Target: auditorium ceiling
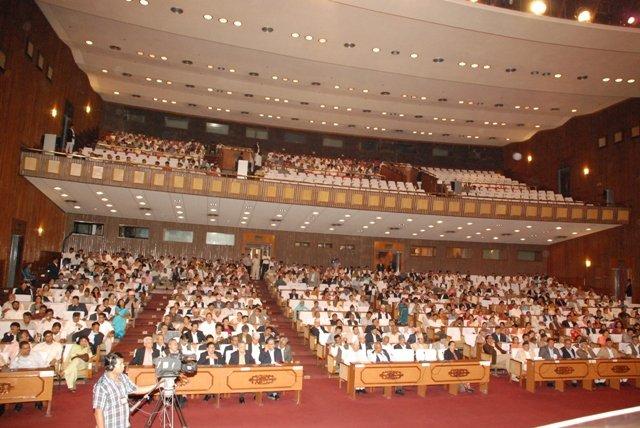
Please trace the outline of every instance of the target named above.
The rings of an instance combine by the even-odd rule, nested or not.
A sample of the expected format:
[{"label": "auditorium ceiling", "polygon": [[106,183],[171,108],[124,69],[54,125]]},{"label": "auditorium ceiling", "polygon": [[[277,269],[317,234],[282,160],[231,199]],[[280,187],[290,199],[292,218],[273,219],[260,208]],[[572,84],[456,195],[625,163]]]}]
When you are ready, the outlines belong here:
[{"label": "auditorium ceiling", "polygon": [[209,225],[214,232],[218,226],[251,229],[317,233],[321,234],[378,237],[386,239],[406,239],[459,241],[540,245],[547,245],[603,231],[618,226],[613,224],[531,221],[396,213],[274,203],[134,189],[32,177],[25,177],[66,213],[72,213],[154,221],[181,223],[188,229],[191,224]]},{"label": "auditorium ceiling", "polygon": [[573,116],[588,114],[628,98],[640,96],[640,30],[581,23],[489,7],[462,0],[309,0],[217,0],[41,0],[37,1],[60,38],[69,45],[79,66],[88,74],[93,88],[107,101],[217,119],[333,133],[396,139],[499,146],[528,139],[538,131],[558,127]]}]

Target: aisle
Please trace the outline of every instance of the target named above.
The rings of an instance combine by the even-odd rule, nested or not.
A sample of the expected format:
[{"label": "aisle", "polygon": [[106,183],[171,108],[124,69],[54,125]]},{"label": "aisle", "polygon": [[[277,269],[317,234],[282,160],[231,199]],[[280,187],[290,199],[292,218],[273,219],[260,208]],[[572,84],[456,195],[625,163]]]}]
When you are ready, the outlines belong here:
[{"label": "aisle", "polygon": [[[257,288],[258,294],[262,301],[264,306],[267,311],[272,323],[280,334],[285,336],[289,339],[292,349],[294,361],[303,364],[305,379],[314,379],[320,377],[324,377],[329,382],[328,376],[321,366],[317,364],[315,356],[304,341],[304,338],[297,333],[291,326],[291,320],[286,317],[281,308],[271,294],[265,281],[260,281]],[[337,388],[337,380],[333,380],[336,384]]]}]

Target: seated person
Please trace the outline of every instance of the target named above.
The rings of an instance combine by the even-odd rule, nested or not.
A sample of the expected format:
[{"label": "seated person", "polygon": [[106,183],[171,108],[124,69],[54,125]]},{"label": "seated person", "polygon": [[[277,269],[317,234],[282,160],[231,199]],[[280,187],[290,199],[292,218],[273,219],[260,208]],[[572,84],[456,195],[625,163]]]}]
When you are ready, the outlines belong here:
[{"label": "seated person", "polygon": [[546,342],[548,346],[540,347],[538,356],[543,359],[548,360],[553,360],[563,358],[560,352],[555,346],[555,342],[553,338],[549,337]]},{"label": "seated person", "polygon": [[143,347],[139,348],[134,351],[134,355],[131,364],[136,365],[152,366],[153,362],[156,358],[160,357],[160,352],[154,345],[153,340],[151,336],[147,336],[143,338]]},{"label": "seated person", "polygon": [[64,369],[63,370],[64,377],[68,387],[71,392],[76,392],[76,384],[80,371],[86,370],[89,366],[89,363],[93,355],[89,341],[85,335],[79,338],[78,343],[74,343],[66,360],[63,364]]}]

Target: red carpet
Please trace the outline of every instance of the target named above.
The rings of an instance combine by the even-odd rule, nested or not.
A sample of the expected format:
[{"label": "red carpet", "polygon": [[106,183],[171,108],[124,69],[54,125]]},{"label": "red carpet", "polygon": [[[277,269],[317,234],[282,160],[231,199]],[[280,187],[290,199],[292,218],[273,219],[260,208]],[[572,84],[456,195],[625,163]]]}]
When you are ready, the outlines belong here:
[{"label": "red carpet", "polygon": [[[229,427],[248,426],[300,427],[333,426],[368,427],[384,425],[403,427],[430,424],[442,426],[461,426],[465,425],[499,427],[528,427],[638,405],[640,401],[640,390],[632,386],[623,386],[619,392],[608,388],[599,388],[592,392],[568,386],[563,394],[543,385],[535,394],[528,393],[516,384],[505,379],[492,378],[487,396],[478,393],[450,396],[443,388],[430,387],[426,398],[419,398],[414,390],[409,389],[404,397],[383,398],[381,390],[361,396],[354,401],[348,398],[344,388],[338,389],[337,380],[327,378],[315,364],[315,359],[290,328],[290,323],[283,317],[275,304],[267,300],[271,315],[281,331],[291,338],[296,359],[304,365],[305,375],[310,375],[312,379],[305,379],[301,405],[296,406],[293,393],[288,393],[278,401],[264,400],[264,406],[260,407],[249,398],[243,406],[235,398],[223,399],[218,410],[213,401],[204,402],[200,399],[189,400],[184,413],[190,428],[217,426]],[[77,394],[69,393],[65,387],[55,387],[51,418],[46,418],[30,404],[26,404],[20,413],[15,413],[9,405],[5,414],[0,419],[0,426],[32,428],[38,424],[45,424],[49,427],[94,426],[91,404],[91,384],[79,385]],[[129,331],[127,335],[146,329],[141,319],[148,319],[158,305],[164,304],[161,296],[155,295],[153,300],[137,322],[136,330]],[[143,427],[147,416],[138,411],[132,421],[133,427]],[[151,410],[151,404],[146,404],[141,409],[147,412]],[[267,298],[266,290],[262,289],[262,297]],[[136,342],[130,339],[126,343]]]}]

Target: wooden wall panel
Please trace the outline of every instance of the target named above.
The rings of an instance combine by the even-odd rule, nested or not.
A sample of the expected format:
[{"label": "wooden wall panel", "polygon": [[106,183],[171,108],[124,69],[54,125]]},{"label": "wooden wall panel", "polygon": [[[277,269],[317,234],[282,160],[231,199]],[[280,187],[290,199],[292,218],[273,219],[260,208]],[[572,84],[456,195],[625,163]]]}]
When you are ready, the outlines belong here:
[{"label": "wooden wall panel", "polygon": [[[12,218],[26,222],[26,230],[23,261],[32,261],[38,259],[41,251],[57,251],[64,236],[64,214],[50,201],[24,178],[18,175],[21,146],[40,147],[43,133],[61,133],[62,117],[65,101],[72,103],[75,108],[74,122],[78,136],[97,128],[101,116],[102,100],[91,88],[87,77],[77,66],[68,47],[59,39],[33,0],[3,0],[0,9],[2,20],[0,35],[0,45],[7,54],[6,70],[0,77],[0,198],[3,202],[0,207],[0,281],[4,282],[11,238],[11,228]],[[25,53],[27,38],[34,44],[34,59],[29,59]],[[44,72],[36,66],[38,53],[42,54],[45,59]],[[45,72],[50,65],[53,69],[53,79],[49,82]],[[49,112],[54,107],[58,108],[59,115],[54,119]],[[39,226],[45,230],[42,236],[38,236],[36,231]],[[91,113],[87,114],[84,107],[91,104]]]},{"label": "wooden wall panel", "polygon": [[[640,125],[640,99],[635,97],[596,113],[573,118],[560,128],[539,133],[526,142],[512,144],[504,148],[504,162],[507,174],[511,177],[542,188],[558,191],[558,169],[569,166],[572,198],[601,205],[604,201],[603,194],[605,189],[613,189],[616,204],[630,207],[629,224],[611,230],[553,245],[549,249],[549,271],[552,275],[569,278],[577,284],[612,292],[612,269],[620,267],[625,268],[624,275],[629,275],[634,280],[634,302],[640,299],[639,281],[640,277],[640,190],[640,136],[632,137],[631,129]],[[571,209],[571,218],[589,218],[598,213],[595,209],[579,210]],[[516,152],[522,153],[523,159],[516,162],[511,156]],[[606,147],[599,148],[598,141],[600,137],[606,137]],[[622,141],[615,143],[613,135],[622,131]],[[584,262],[587,257],[593,262],[588,270]],[[534,156],[531,164],[526,161],[527,155]],[[583,167],[589,167],[589,174],[584,176]]]},{"label": "wooden wall panel", "polygon": [[[338,257],[344,265],[355,266],[371,266],[375,240],[381,239],[357,236],[315,234],[302,232],[266,231],[237,228],[150,221],[97,216],[69,215],[67,219],[67,231],[72,231],[73,220],[93,221],[105,224],[105,237],[96,237],[72,235],[66,245],[94,251],[112,251],[124,249],[136,254],[141,253],[157,255],[196,256],[210,258],[238,258],[243,251],[243,239],[255,232],[262,235],[275,234],[274,251],[276,259],[303,264],[327,266],[332,258]],[[544,251],[544,246],[500,245],[464,242],[430,241],[400,239],[392,240],[387,238],[387,242],[395,242],[404,247],[404,270],[414,269],[419,271],[434,270],[446,270],[475,273],[495,273],[506,274],[525,273],[529,274],[545,273],[546,261],[529,262],[517,261],[517,250],[529,250]],[[117,238],[119,225],[144,226],[150,228],[150,240]],[[194,242],[190,244],[163,242],[163,232],[164,228],[194,231]],[[206,232],[231,233],[235,235],[235,246],[226,247],[205,245]],[[446,247],[460,247],[472,248],[472,259],[446,259]],[[411,246],[436,246],[436,256],[432,258],[409,256]],[[506,260],[482,260],[482,248],[495,248],[503,250],[506,254]],[[318,243],[332,243],[332,248],[318,248]],[[340,250],[340,245],[353,245],[355,250]],[[298,247],[295,242],[309,242],[309,247]]]}]

